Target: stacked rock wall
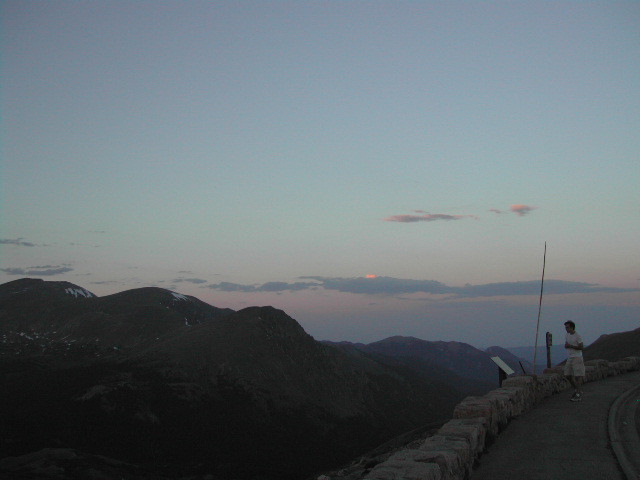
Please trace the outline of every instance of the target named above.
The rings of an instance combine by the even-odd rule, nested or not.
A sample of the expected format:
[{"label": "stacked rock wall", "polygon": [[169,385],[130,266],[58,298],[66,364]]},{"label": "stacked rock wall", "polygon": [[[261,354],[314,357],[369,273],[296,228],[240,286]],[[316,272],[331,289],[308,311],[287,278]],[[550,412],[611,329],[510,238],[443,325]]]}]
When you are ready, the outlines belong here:
[{"label": "stacked rock wall", "polygon": [[[525,375],[510,377],[503,381],[501,388],[495,389],[480,397],[467,397],[455,407],[452,420],[443,425],[435,435],[427,438],[418,448],[401,450],[373,468],[365,478],[369,480],[463,480],[469,476],[475,462],[486,448],[512,419],[529,410],[546,398],[569,388],[570,384],[564,376],[562,367],[546,368],[542,375]],[[605,360],[586,361],[586,382],[596,381],[612,376],[640,369],[640,357],[628,357],[617,362],[609,362]]]}]

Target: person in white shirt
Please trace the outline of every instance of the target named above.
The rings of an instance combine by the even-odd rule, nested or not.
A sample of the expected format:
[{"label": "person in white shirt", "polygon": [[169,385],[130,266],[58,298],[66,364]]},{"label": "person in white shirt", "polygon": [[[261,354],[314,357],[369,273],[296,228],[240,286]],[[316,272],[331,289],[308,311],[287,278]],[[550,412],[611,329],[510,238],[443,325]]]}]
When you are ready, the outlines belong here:
[{"label": "person in white shirt", "polygon": [[581,386],[585,375],[585,370],[582,351],[584,348],[582,337],[575,331],[575,323],[570,320],[564,323],[565,329],[567,333],[564,347],[567,349],[568,357],[564,369],[564,373],[575,390],[573,395],[570,401],[580,401],[582,394]]}]

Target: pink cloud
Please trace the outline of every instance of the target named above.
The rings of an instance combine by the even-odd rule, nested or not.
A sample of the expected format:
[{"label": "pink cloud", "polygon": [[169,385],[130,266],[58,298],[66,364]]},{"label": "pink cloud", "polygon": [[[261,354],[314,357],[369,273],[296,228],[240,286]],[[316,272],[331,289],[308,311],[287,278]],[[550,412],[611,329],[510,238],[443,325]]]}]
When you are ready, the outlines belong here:
[{"label": "pink cloud", "polygon": [[514,213],[519,216],[524,216],[531,212],[533,210],[537,208],[537,207],[520,204],[514,204],[510,206],[510,210]]},{"label": "pink cloud", "polygon": [[[384,221],[406,223],[425,221],[430,222],[430,221],[449,220],[459,220],[465,218],[477,218],[472,215],[457,215],[437,214],[433,214],[425,213],[422,215],[393,215],[384,219]],[[418,212],[423,212],[421,211],[415,211]]]}]

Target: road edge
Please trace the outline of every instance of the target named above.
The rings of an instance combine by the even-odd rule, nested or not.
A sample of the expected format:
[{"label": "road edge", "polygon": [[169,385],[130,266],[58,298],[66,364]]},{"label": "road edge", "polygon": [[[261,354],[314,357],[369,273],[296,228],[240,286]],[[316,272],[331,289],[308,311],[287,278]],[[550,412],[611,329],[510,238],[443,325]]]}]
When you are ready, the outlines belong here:
[{"label": "road edge", "polygon": [[633,396],[640,393],[640,384],[631,387],[615,399],[609,411],[608,424],[609,438],[615,455],[627,479],[628,480],[640,480],[640,472],[637,465],[629,459],[624,446],[624,440],[619,428],[623,411],[631,416],[633,428],[627,429],[626,436],[627,441],[636,445],[640,445],[640,437],[635,427],[635,412],[640,402],[634,402],[630,405],[626,405]]}]

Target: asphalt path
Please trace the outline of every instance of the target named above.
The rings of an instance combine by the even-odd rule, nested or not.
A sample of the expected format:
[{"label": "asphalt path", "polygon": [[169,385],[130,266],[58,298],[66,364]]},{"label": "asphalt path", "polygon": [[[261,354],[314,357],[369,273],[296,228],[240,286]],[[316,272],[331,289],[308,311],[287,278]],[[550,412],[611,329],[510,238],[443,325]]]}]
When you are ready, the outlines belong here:
[{"label": "asphalt path", "polygon": [[572,389],[547,398],[534,408],[511,422],[482,456],[470,476],[471,480],[640,480],[640,372],[633,372],[585,384],[583,398],[581,402],[571,402]]},{"label": "asphalt path", "polygon": [[613,449],[622,469],[628,480],[640,480],[640,383],[621,395],[615,400],[610,411],[609,420],[609,434]]}]

